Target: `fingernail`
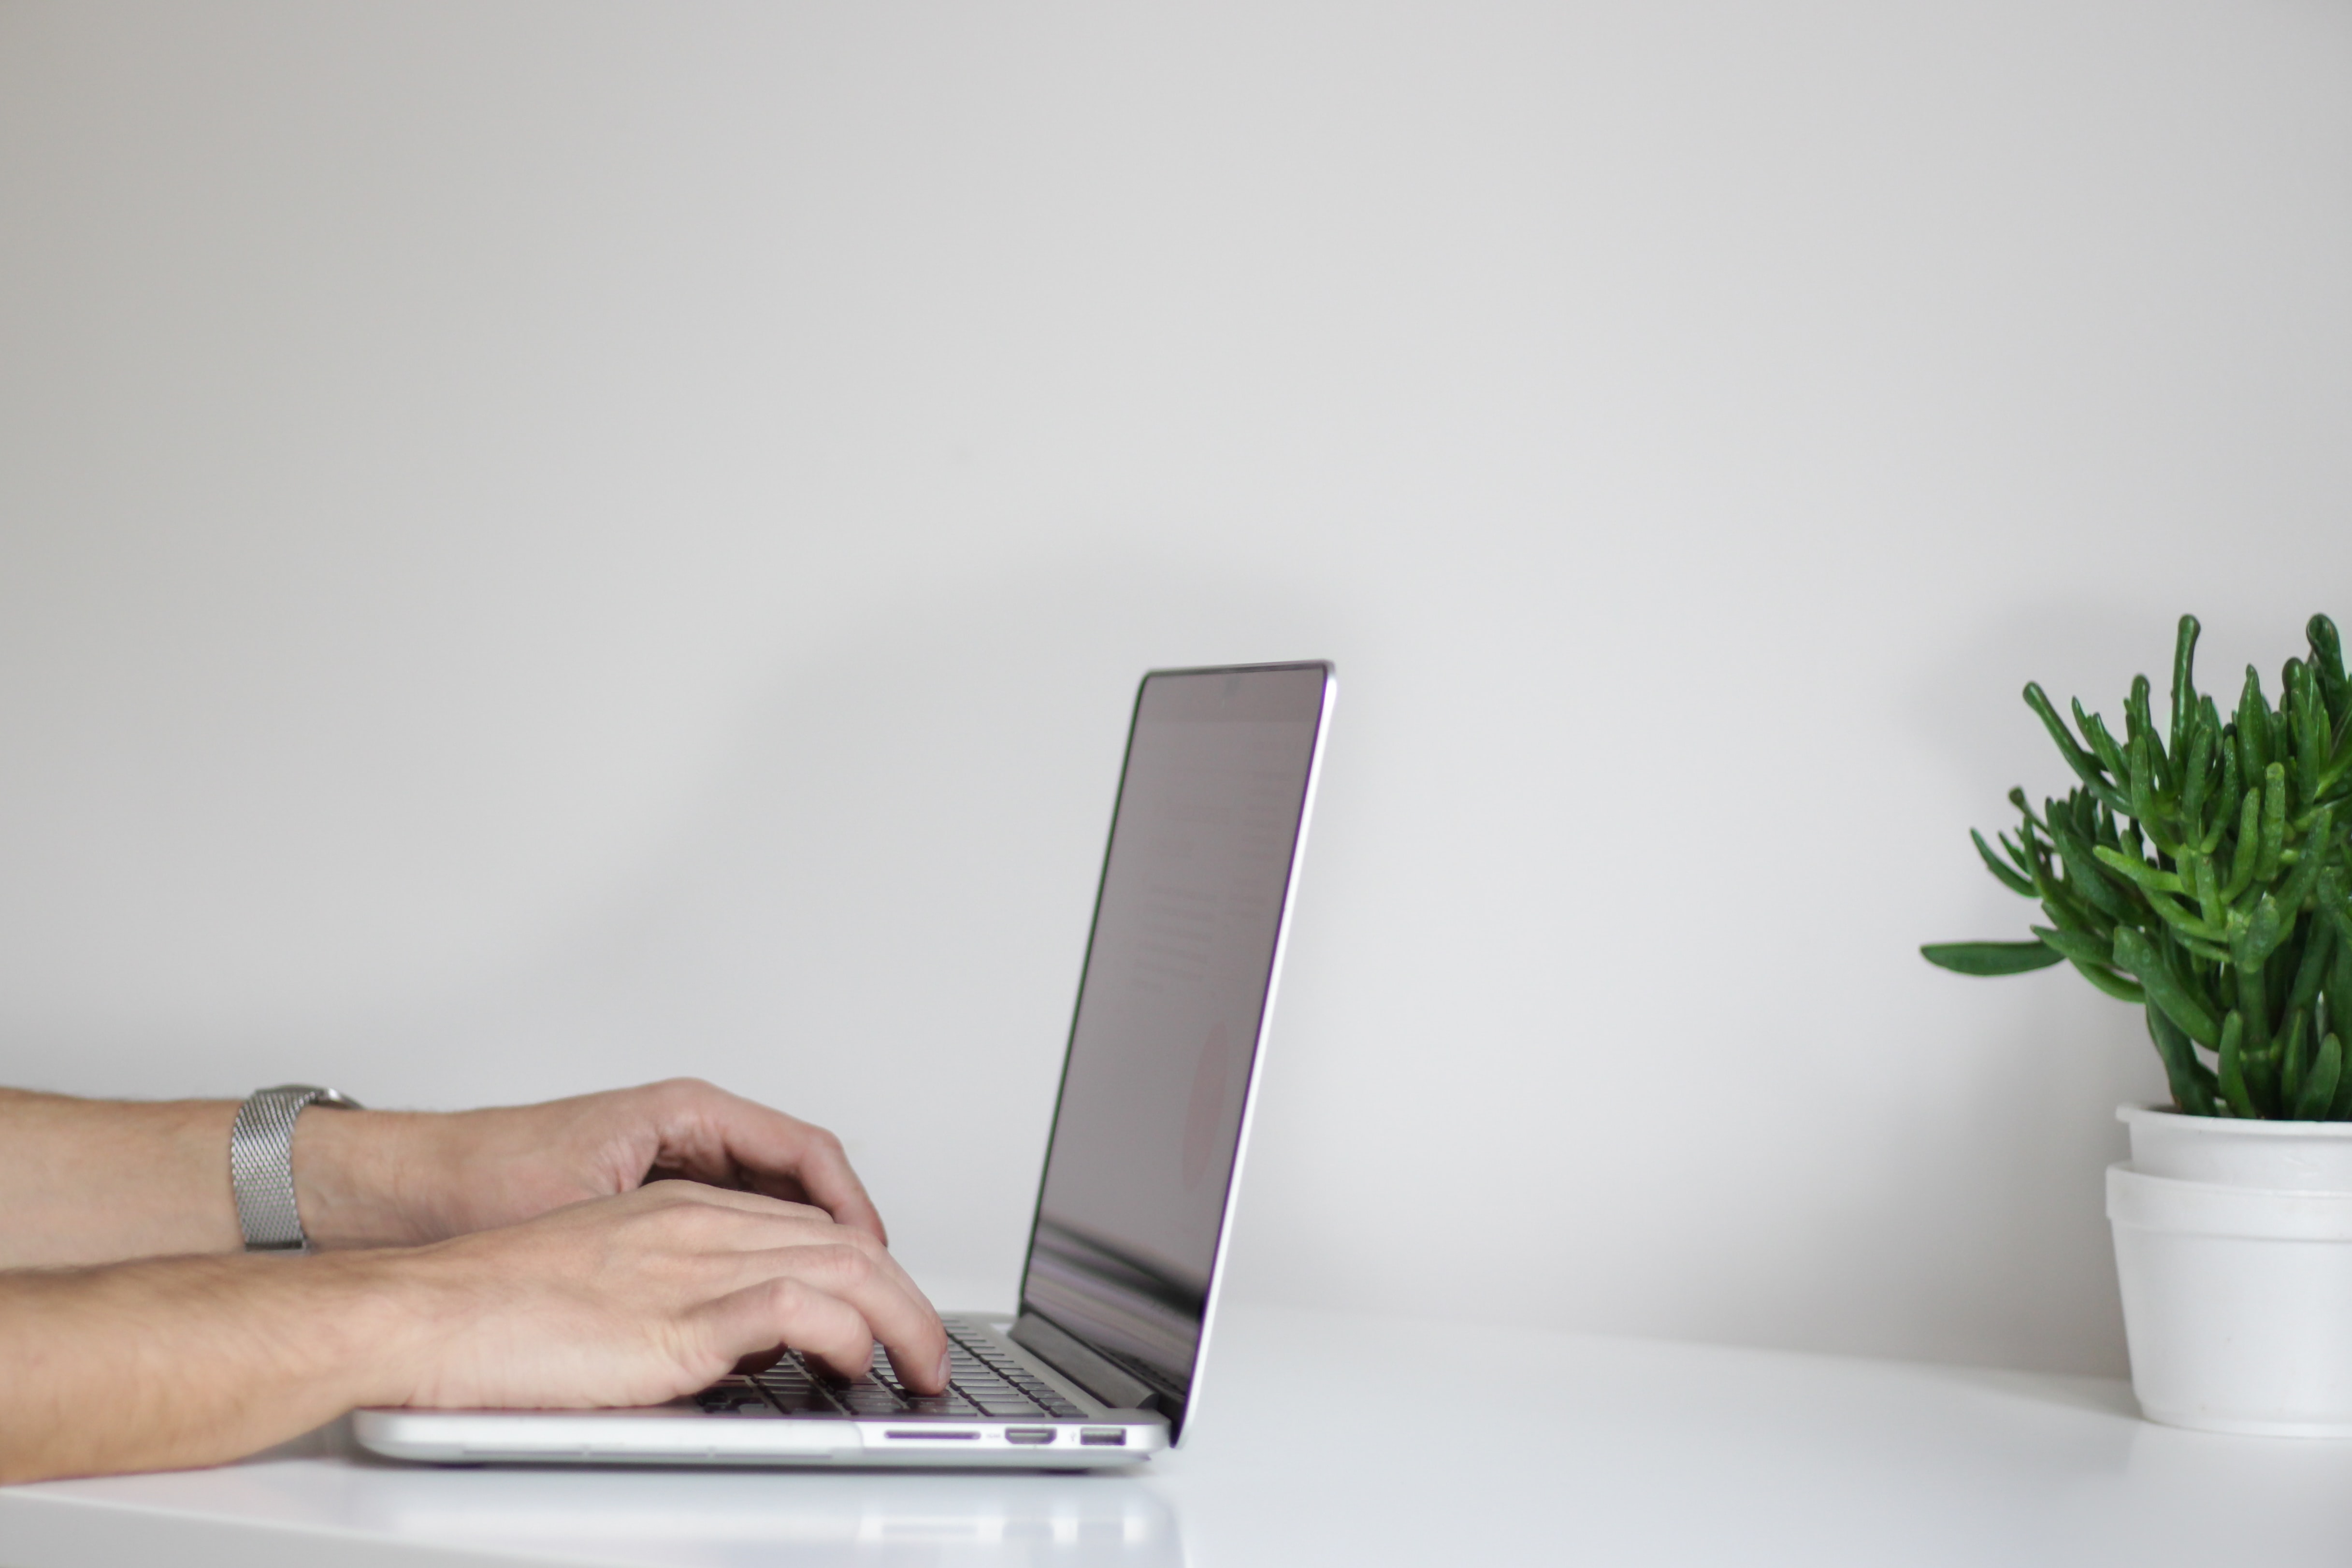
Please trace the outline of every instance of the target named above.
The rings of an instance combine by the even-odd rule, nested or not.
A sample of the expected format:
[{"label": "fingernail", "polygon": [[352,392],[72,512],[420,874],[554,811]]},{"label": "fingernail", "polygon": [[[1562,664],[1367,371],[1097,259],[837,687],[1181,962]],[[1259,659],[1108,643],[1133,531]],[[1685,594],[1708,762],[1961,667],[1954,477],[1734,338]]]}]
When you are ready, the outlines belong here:
[{"label": "fingernail", "polygon": [[937,1380],[942,1389],[946,1388],[950,1380],[950,1358],[948,1352],[943,1351],[938,1364]]}]

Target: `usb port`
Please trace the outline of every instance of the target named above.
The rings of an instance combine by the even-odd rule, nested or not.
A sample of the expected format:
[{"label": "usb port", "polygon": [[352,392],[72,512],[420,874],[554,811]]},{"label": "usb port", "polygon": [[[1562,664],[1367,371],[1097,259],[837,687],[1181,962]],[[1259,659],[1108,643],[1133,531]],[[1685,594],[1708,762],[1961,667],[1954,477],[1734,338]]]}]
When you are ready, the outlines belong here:
[{"label": "usb port", "polygon": [[1089,1427],[1082,1429],[1080,1440],[1083,1446],[1126,1446],[1127,1433],[1124,1428],[1109,1427]]},{"label": "usb port", "polygon": [[1005,1431],[1006,1441],[1018,1445],[1042,1445],[1053,1443],[1055,1434],[1052,1427],[1011,1427]]}]

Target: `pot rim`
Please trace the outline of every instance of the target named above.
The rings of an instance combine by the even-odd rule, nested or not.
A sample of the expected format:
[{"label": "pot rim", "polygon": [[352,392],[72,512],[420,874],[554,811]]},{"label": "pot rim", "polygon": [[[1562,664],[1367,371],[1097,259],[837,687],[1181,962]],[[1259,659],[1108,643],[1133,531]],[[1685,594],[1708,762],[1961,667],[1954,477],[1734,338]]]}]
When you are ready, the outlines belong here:
[{"label": "pot rim", "polygon": [[2127,1160],[2106,1167],[2106,1214],[2114,1225],[2149,1233],[2240,1239],[2352,1244],[2352,1192],[2260,1188],[2164,1176],[2137,1170]]},{"label": "pot rim", "polygon": [[2277,1137],[2325,1137],[2352,1139],[2352,1122],[2326,1121],[2261,1120],[2192,1115],[2166,1106],[2147,1103],[2126,1103],[2116,1108],[2116,1120],[2127,1125],[2144,1120],[2160,1124],[2177,1124],[2200,1131],[2231,1136]]}]

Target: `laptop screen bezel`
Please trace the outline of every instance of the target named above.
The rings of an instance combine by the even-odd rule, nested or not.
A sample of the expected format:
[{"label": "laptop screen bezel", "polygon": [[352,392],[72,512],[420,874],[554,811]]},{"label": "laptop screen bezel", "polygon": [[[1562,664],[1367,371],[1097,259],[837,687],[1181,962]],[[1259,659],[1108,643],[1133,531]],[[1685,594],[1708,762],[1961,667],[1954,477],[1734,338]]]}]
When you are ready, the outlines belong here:
[{"label": "laptop screen bezel", "polygon": [[[1253,1124],[1263,1056],[1274,1013],[1337,687],[1336,664],[1325,659],[1270,664],[1150,670],[1138,684],[1080,976],[1027,1242],[1019,1296],[1020,1320],[1038,1319],[1096,1358],[1101,1350],[1073,1326],[1036,1309],[1030,1302],[1030,1275],[1075,1049],[1079,1010],[1092,967],[1120,813],[1124,807],[1146,694],[1154,679],[1318,671],[1321,687],[1290,859],[1286,870],[1265,985],[1244,1078],[1242,1111],[1221,1209],[1190,1382],[1182,1397],[1154,1386],[1155,1405],[1168,1419],[1171,1445],[1180,1443],[1190,1416],[1198,1406],[1209,1342],[1217,1312],[1235,1204]],[[1112,1368],[1124,1376],[1127,1369],[1113,1360]]]}]

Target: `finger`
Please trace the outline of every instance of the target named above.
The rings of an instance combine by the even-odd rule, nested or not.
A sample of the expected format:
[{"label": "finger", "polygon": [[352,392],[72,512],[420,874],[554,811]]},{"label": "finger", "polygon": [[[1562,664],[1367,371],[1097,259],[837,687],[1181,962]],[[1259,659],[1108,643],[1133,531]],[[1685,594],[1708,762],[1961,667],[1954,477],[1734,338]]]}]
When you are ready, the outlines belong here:
[{"label": "finger", "polygon": [[814,1205],[788,1200],[739,1188],[719,1186],[686,1177],[672,1177],[649,1183],[630,1197],[642,1205],[656,1207],[689,1206],[734,1211],[781,1220],[786,1220],[834,1229],[837,1222],[826,1211]]},{"label": "finger", "polygon": [[658,1184],[620,1200],[636,1211],[631,1223],[639,1227],[644,1244],[661,1251],[686,1256],[745,1258],[786,1248],[835,1245],[852,1238],[879,1253],[887,1251],[862,1233],[849,1230],[813,1206],[793,1204],[749,1192],[711,1187],[698,1183],[676,1181]]},{"label": "finger", "polygon": [[837,1139],[832,1133],[694,1080],[656,1086],[667,1101],[663,1117],[663,1147],[654,1163],[719,1183],[740,1180],[751,1189],[784,1198],[806,1198],[843,1223],[865,1231],[887,1244],[887,1228]]},{"label": "finger", "polygon": [[646,1217],[717,1272],[703,1272],[705,1292],[724,1295],[779,1274],[803,1279],[858,1306],[889,1351],[894,1366],[921,1392],[935,1392],[945,1380],[940,1366],[947,1343],[937,1312],[895,1257],[870,1236],[824,1218],[820,1211],[746,1194],[679,1184],[677,1195],[658,1194],[646,1201],[656,1211]]},{"label": "finger", "polygon": [[946,1347],[935,1309],[888,1249],[867,1234],[839,1224],[816,1208],[739,1191],[679,1181],[646,1190],[633,1201],[656,1211],[649,1217],[698,1252],[730,1255],[719,1290],[732,1291],[768,1273],[798,1270],[836,1291],[855,1275],[849,1260],[815,1259],[788,1265],[782,1255],[794,1250],[822,1252],[846,1250],[887,1294],[876,1301],[890,1316],[884,1338],[901,1374],[930,1392],[935,1359]]},{"label": "finger", "polygon": [[789,1201],[814,1204],[814,1199],[803,1186],[794,1177],[767,1173],[742,1170],[738,1173],[745,1189],[757,1191]]},{"label": "finger", "polygon": [[782,1359],[783,1347],[780,1344],[740,1357],[733,1366],[733,1374],[740,1375],[749,1375],[770,1370]]},{"label": "finger", "polygon": [[796,1349],[844,1378],[865,1375],[869,1366],[873,1340],[863,1315],[849,1303],[802,1281],[787,1277],[768,1279],[703,1304],[690,1314],[711,1342],[716,1360],[738,1361],[782,1344]]},{"label": "finger", "polygon": [[[730,1129],[730,1148],[752,1189],[787,1199],[806,1200],[826,1210],[836,1221],[864,1231],[887,1246],[887,1228],[836,1136],[827,1130],[794,1122],[790,1132],[773,1142],[759,1141],[763,1131],[775,1137],[774,1130],[748,1125]],[[792,1121],[778,1113],[767,1113],[781,1121]]]},{"label": "finger", "polygon": [[866,1322],[887,1351],[900,1380],[919,1394],[940,1394],[948,1388],[948,1333],[939,1321],[939,1312],[891,1255],[866,1237],[844,1228],[845,1237],[857,1237],[849,1245],[804,1249],[788,1266],[802,1279],[814,1279],[866,1316]]},{"label": "finger", "polygon": [[901,1381],[916,1393],[943,1393],[947,1381],[947,1338],[935,1309],[885,1251],[863,1235],[840,1227],[835,1233],[844,1239],[834,1246],[788,1248],[772,1254],[769,1265],[781,1276],[798,1280],[849,1304],[859,1312],[872,1337],[882,1343]]}]

